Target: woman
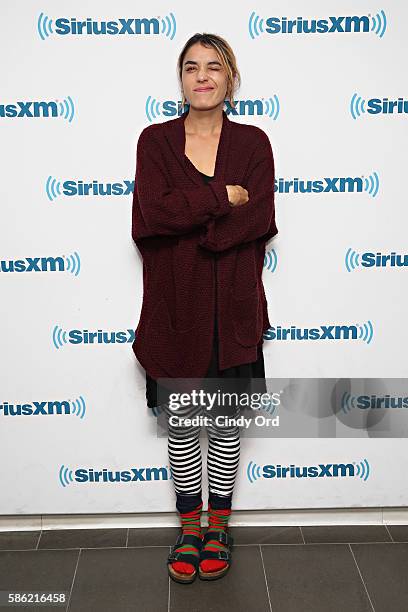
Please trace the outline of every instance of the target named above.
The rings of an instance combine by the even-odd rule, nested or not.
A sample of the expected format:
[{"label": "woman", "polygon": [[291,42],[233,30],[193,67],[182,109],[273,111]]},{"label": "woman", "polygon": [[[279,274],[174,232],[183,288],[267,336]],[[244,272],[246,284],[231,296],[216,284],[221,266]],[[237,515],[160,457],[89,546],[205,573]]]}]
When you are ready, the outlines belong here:
[{"label": "woman", "polygon": [[[146,399],[149,407],[160,406],[167,419],[169,459],[182,531],[167,560],[169,575],[178,582],[192,582],[197,574],[204,579],[221,578],[230,568],[232,537],[227,533],[240,452],[239,428],[233,423],[217,424],[214,411],[208,428],[208,531],[203,537],[200,521],[203,506],[201,486],[202,463],[199,439],[201,426],[180,423],[184,418],[202,414],[202,407],[191,404],[177,410],[178,424],[171,422],[175,412],[169,405],[169,389],[177,389],[176,382],[192,378],[205,383],[210,378],[221,382],[224,390],[229,382],[243,390],[254,377],[264,381],[265,374],[262,350],[263,334],[270,326],[261,275],[265,253],[265,242],[277,233],[274,206],[274,162],[270,142],[265,132],[256,126],[230,121],[223,109],[225,100],[234,109],[234,93],[241,80],[233,51],[223,38],[210,34],[195,34],[185,44],[177,63],[184,105],[187,100],[190,106],[180,117],[149,126],[140,133],[137,148],[136,173],[132,215],[132,236],[143,257],[143,304],[132,350],[146,371]],[[232,416],[239,414],[236,405],[223,413]]]}]

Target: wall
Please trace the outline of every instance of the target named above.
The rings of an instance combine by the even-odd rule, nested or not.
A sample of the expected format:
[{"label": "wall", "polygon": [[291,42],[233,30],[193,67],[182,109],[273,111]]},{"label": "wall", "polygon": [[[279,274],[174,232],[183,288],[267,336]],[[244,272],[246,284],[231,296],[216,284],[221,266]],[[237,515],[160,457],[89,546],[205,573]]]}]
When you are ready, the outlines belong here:
[{"label": "wall", "polygon": [[[236,509],[402,506],[408,502],[403,410],[360,408],[361,395],[379,397],[396,392],[384,377],[405,379],[407,374],[405,308],[407,297],[405,268],[382,256],[396,253],[405,265],[407,212],[405,187],[408,97],[405,79],[407,6],[392,0],[381,5],[371,2],[280,2],[226,5],[208,1],[197,11],[185,3],[82,2],[2,3],[0,10],[1,71],[0,120],[1,179],[0,184],[0,328],[2,352],[0,379],[0,514],[88,513],[166,511],[175,509],[165,438],[157,438],[155,417],[145,404],[145,374],[131,351],[132,336],[138,321],[142,295],[142,262],[130,234],[136,143],[141,130],[150,123],[176,117],[181,105],[176,76],[176,59],[186,39],[198,30],[223,35],[235,49],[242,78],[237,114],[229,119],[259,126],[269,134],[274,153],[277,182],[276,215],[279,233],[268,245],[263,276],[273,328],[265,336],[264,351],[267,377],[285,380],[291,390],[286,410],[317,425],[313,435],[243,437],[240,470],[234,500]],[[108,35],[75,34],[76,23],[87,18],[99,27],[102,22],[135,19],[127,32]],[[316,327],[317,339],[276,339],[275,331],[279,326],[308,332]],[[92,482],[93,472],[127,470],[133,480]],[[349,393],[350,415],[333,412],[333,390]],[[88,333],[101,330],[116,342],[87,341]],[[275,466],[297,466],[301,471],[275,477]],[[300,32],[284,33],[288,19],[296,19]],[[298,194],[295,179],[306,182],[311,192]],[[315,18],[319,29],[332,31],[305,33]],[[334,326],[333,336],[324,336],[323,326]],[[150,33],[139,19],[153,19]],[[404,397],[404,379],[397,391]],[[298,476],[307,467],[307,478]],[[91,183],[90,194],[82,186]]]}]

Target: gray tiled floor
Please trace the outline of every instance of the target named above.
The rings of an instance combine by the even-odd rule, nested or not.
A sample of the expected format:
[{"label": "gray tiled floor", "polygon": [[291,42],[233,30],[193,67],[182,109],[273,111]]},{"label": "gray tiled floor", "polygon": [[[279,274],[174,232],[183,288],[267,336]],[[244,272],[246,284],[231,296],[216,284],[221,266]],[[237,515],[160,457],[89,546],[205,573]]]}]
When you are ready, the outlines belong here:
[{"label": "gray tiled floor", "polygon": [[[68,606],[46,606],[47,610],[78,612],[167,611],[187,612],[256,611],[264,612],[408,612],[408,526],[358,526],[283,527],[230,527],[234,539],[233,564],[226,577],[215,581],[197,581],[188,585],[177,584],[168,578],[165,559],[179,532],[178,528],[140,529],[59,530],[38,532],[0,532],[0,591],[67,591],[69,599]],[[40,610],[45,608],[31,606],[18,609]],[[1,610],[15,610],[16,607],[1,606]]]}]

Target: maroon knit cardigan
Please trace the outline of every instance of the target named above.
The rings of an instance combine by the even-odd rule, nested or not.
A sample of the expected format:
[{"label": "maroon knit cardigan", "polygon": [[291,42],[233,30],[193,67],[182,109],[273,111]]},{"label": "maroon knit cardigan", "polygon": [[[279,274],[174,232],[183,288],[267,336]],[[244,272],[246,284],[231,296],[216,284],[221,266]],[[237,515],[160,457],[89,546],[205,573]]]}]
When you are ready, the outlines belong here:
[{"label": "maroon knit cardigan", "polygon": [[[209,367],[213,343],[215,294],[217,298],[217,313],[219,336],[219,369],[225,369],[235,365],[257,361],[257,343],[263,342],[263,334],[270,326],[262,276],[265,252],[265,242],[278,232],[275,222],[274,193],[274,159],[268,135],[260,127],[231,121],[224,110],[213,181],[205,185],[198,170],[185,155],[185,111],[180,117],[144,127],[137,144],[135,183],[132,210],[132,236],[143,258],[143,302],[132,348],[139,362],[151,377],[202,378]],[[238,184],[248,189],[249,201],[242,206],[232,206],[228,200],[226,184]],[[217,288],[215,284],[214,266],[217,266]]]}]

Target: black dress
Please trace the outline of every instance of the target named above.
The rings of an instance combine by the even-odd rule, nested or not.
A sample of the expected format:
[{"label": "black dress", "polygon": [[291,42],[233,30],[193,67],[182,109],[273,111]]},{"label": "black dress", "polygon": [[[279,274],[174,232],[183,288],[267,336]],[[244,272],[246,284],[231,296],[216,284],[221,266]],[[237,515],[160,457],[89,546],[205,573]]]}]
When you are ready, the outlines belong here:
[{"label": "black dress", "polygon": [[[207,371],[206,377],[223,378],[239,378],[249,382],[253,378],[264,379],[259,381],[260,385],[259,389],[266,391],[266,386],[264,381],[265,377],[264,360],[262,348],[262,339],[258,346],[258,356],[255,362],[240,364],[223,370],[219,370],[218,365],[218,339],[217,316],[217,311],[215,308],[215,319],[213,348],[210,365]],[[158,383],[146,373],[146,394],[147,406],[151,408],[158,406]],[[205,183],[208,183],[213,177],[200,172]],[[215,266],[215,275],[217,270]],[[217,256],[217,252],[213,255]]]}]

